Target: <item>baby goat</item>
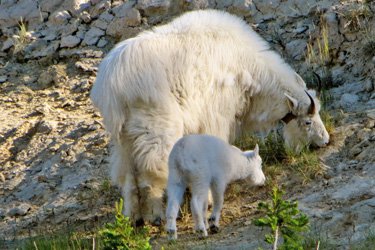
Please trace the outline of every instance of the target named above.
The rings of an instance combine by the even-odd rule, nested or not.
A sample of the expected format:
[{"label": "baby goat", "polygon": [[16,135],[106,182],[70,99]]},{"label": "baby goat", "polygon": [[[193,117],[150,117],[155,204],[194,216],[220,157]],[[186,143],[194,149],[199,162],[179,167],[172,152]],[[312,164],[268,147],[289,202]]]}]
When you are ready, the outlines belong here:
[{"label": "baby goat", "polygon": [[210,187],[213,195],[213,210],[209,220],[211,224],[210,228],[213,232],[217,232],[219,228],[220,213],[223,205],[226,186],[231,181],[239,179],[244,179],[250,176],[253,184],[258,185],[262,185],[265,181],[265,177],[262,170],[262,160],[259,154],[259,148],[257,144],[253,151],[247,151],[243,152],[239,149],[214,136],[206,135],[188,135],[181,138],[173,147],[169,157],[169,175],[167,184],[168,204],[166,213],[167,223],[166,228],[169,240],[173,240],[177,239],[177,233],[176,220],[185,189],[189,185],[192,193],[191,206],[192,215],[194,219],[195,227],[196,232],[201,234],[207,237],[208,222],[206,217],[208,206],[208,194]]}]

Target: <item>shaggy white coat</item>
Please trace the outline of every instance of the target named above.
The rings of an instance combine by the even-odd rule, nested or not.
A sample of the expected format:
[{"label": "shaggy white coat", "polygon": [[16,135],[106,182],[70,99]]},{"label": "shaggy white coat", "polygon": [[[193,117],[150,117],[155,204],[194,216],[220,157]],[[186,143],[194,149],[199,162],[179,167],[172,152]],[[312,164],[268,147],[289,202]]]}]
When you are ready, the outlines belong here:
[{"label": "shaggy white coat", "polygon": [[124,215],[132,218],[149,220],[164,219],[162,197],[168,174],[167,159],[173,144],[185,134],[207,134],[214,135],[226,141],[233,141],[240,132],[259,131],[267,132],[277,124],[287,113],[291,112],[298,117],[306,117],[310,101],[305,92],[305,82],[276,53],[270,50],[268,44],[242,20],[230,14],[213,10],[200,10],[187,13],[166,25],[156,27],[118,44],[101,62],[96,81],[91,92],[92,102],[100,111],[107,130],[111,135],[114,143],[112,155],[112,179],[123,187],[124,205]]},{"label": "shaggy white coat", "polygon": [[223,206],[225,189],[228,183],[234,180],[244,179],[249,177],[254,185],[263,185],[265,181],[265,177],[262,170],[262,160],[259,154],[259,148],[257,144],[254,151],[249,151],[243,152],[239,149],[214,136],[204,135],[187,135],[179,140],[173,147],[169,157],[169,175],[167,184],[168,204],[166,214],[167,223],[166,228],[168,234],[169,240],[173,240],[177,239],[177,233],[176,220],[186,187],[189,186],[192,194],[191,203],[191,208],[192,214],[195,224],[195,230],[203,236],[207,236],[208,221],[207,221],[208,197],[209,188],[211,189],[213,197],[213,210],[209,220],[211,223],[210,228],[216,232],[219,228],[220,214]]}]

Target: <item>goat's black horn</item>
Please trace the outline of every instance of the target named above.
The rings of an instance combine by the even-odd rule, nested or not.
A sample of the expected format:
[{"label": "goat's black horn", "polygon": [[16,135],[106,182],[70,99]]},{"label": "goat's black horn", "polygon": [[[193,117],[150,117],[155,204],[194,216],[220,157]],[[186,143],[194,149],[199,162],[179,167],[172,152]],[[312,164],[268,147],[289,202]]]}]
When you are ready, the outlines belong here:
[{"label": "goat's black horn", "polygon": [[311,102],[311,103],[308,110],[308,114],[314,114],[315,112],[315,103],[313,99],[309,93],[307,93],[309,92],[305,90],[305,91],[309,98]]},{"label": "goat's black horn", "polygon": [[313,71],[312,73],[314,74],[318,81],[317,91],[317,95],[319,96],[321,92],[322,88],[322,82],[321,77],[317,73]]}]

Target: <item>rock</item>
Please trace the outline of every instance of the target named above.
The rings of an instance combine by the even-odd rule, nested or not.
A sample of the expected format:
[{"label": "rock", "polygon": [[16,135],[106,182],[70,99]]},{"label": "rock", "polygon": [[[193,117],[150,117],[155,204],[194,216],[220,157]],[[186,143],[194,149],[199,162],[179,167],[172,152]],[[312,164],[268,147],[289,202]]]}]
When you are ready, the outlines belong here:
[{"label": "rock", "polygon": [[14,41],[11,37],[7,39],[3,44],[3,45],[1,49],[1,51],[5,51],[9,50],[13,45],[14,47]]},{"label": "rock", "polygon": [[81,41],[81,39],[77,37],[70,35],[71,36],[63,37],[61,40],[61,45],[62,49],[64,47],[72,48],[78,46]]},{"label": "rock", "polygon": [[41,32],[41,34],[43,37],[44,35],[43,40],[48,41],[52,41],[56,39],[57,37],[57,35],[55,31],[51,29],[47,29],[49,30],[45,30]]},{"label": "rock", "polygon": [[82,26],[82,25],[78,27],[78,32],[76,33],[76,37],[81,39],[82,41],[85,37],[85,35],[87,31],[87,27],[86,26]]},{"label": "rock", "polygon": [[67,9],[74,15],[72,16],[78,16],[86,10],[88,10],[89,9],[91,5],[90,0],[72,0],[70,1],[65,1]]},{"label": "rock", "polygon": [[64,10],[65,11],[57,11],[52,14],[49,19],[50,22],[54,25],[63,25],[68,23],[68,22],[71,18],[71,16],[68,11]]},{"label": "rock", "polygon": [[374,89],[374,85],[372,80],[371,79],[367,79],[364,83],[364,87],[367,92],[372,92]]},{"label": "rock", "polygon": [[28,23],[28,28],[34,28],[40,17],[37,1],[23,0],[17,1],[0,1],[0,29],[7,27],[12,27],[17,26],[22,16],[23,21]]},{"label": "rock", "polygon": [[240,16],[243,15],[243,16],[248,15],[252,16],[254,15],[256,10],[253,1],[249,0],[233,0],[233,2],[228,6],[228,10],[232,13],[234,13]]},{"label": "rock", "polygon": [[47,134],[51,132],[57,127],[57,123],[52,121],[42,121],[39,125],[37,129],[37,131],[43,134]]},{"label": "rock", "polygon": [[368,117],[374,120],[375,120],[375,109],[370,109],[372,110],[367,110],[366,113]]},{"label": "rock", "polygon": [[105,47],[108,43],[108,41],[103,38],[101,38],[98,43],[97,46],[97,47],[101,48]]},{"label": "rock", "polygon": [[359,97],[357,95],[351,94],[346,93],[341,96],[340,103],[342,107],[349,107],[357,103],[359,99]]},{"label": "rock", "polygon": [[139,33],[140,29],[138,28],[129,27],[125,25],[123,25],[125,21],[126,17],[122,17],[124,18],[114,18],[113,21],[109,24],[107,29],[106,34],[112,37],[119,38],[122,40],[132,37],[133,37]]},{"label": "rock", "polygon": [[84,12],[80,14],[80,18],[86,23],[90,23],[92,19],[90,14],[85,11],[86,12]]},{"label": "rock", "polygon": [[94,20],[93,26],[98,28],[102,30],[107,30],[107,29],[109,22],[104,21],[104,20],[99,19],[95,21]]},{"label": "rock", "polygon": [[112,9],[113,14],[118,18],[125,17],[130,9],[132,9],[136,3],[135,1],[129,1],[131,2],[123,3],[123,4],[116,7]]},{"label": "rock", "polygon": [[8,216],[12,216],[11,217],[20,215],[23,216],[27,214],[27,213],[31,208],[31,206],[29,204],[23,203],[15,207],[8,212]]},{"label": "rock", "polygon": [[100,3],[96,4],[94,8],[91,10],[90,14],[93,16],[97,16],[110,9],[111,7],[111,1],[109,0],[102,0]]},{"label": "rock", "polygon": [[53,75],[52,73],[47,71],[48,72],[45,72],[41,73],[40,77],[38,79],[38,83],[43,86],[42,87],[46,88],[51,86],[53,81],[54,76]]},{"label": "rock", "polygon": [[5,177],[1,172],[0,175],[0,182],[5,182]]},{"label": "rock", "polygon": [[60,45],[61,44],[57,41],[55,41],[50,43],[43,48],[43,47],[39,50],[35,50],[31,53],[33,54],[27,55],[24,57],[27,59],[45,57],[52,57],[52,55],[56,52]]},{"label": "rock", "polygon": [[85,37],[83,41],[83,45],[95,45],[97,43],[101,36],[105,35],[105,31],[102,30],[98,28],[94,27],[92,27],[85,35]]},{"label": "rock", "polygon": [[264,1],[260,0],[253,3],[255,4],[257,11],[258,9],[258,13],[256,13],[256,19],[268,20],[274,16],[276,12],[277,14],[277,10],[280,6],[280,0],[266,0]]},{"label": "rock", "polygon": [[171,0],[138,0],[136,5],[135,7],[143,12],[145,16],[159,15],[163,15],[166,14],[171,4]]},{"label": "rock", "polygon": [[132,26],[136,26],[140,24],[141,22],[141,16],[138,10],[133,8],[127,12],[127,13],[124,20],[125,21],[125,25]]},{"label": "rock", "polygon": [[8,79],[6,75],[1,75],[0,78],[0,83],[6,82]]},{"label": "rock", "polygon": [[104,22],[110,23],[114,18],[114,16],[107,11],[103,13],[102,13],[99,18],[99,20],[106,21]]},{"label": "rock", "polygon": [[290,56],[296,60],[301,60],[306,47],[306,41],[301,39],[297,39],[299,40],[294,40],[286,44],[286,51]]}]

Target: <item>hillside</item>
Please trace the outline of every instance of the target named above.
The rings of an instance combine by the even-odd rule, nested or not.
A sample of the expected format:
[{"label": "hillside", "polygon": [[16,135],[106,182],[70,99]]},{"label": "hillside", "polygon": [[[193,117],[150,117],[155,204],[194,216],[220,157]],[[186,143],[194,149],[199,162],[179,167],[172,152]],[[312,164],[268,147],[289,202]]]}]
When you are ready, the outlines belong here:
[{"label": "hillside", "polygon": [[[311,234],[332,244],[329,249],[349,249],[375,229],[375,96],[374,88],[375,40],[375,3],[371,1],[301,1],[297,0],[273,1],[220,0],[136,1],[86,0],[50,0],[44,1],[11,0],[0,2],[0,246],[12,250],[22,238],[73,229],[86,233],[112,219],[114,202],[120,199],[120,191],[110,183],[108,172],[110,143],[99,113],[91,104],[89,95],[100,62],[115,44],[155,25],[165,23],[184,12],[196,9],[214,8],[227,11],[241,17],[269,42],[306,81],[310,87],[317,88],[312,72],[317,72],[322,78],[326,95],[326,108],[335,124],[329,146],[317,150],[323,171],[310,182],[302,181],[300,176],[279,176],[276,182],[286,190],[288,199],[299,202],[301,210],[311,218]],[[227,193],[222,216],[222,229],[219,234],[211,235],[205,240],[198,240],[193,233],[192,218],[187,215],[179,222],[180,244],[188,249],[254,249],[263,245],[264,231],[254,227],[251,220],[259,215],[255,208],[258,202],[267,200],[267,188],[253,188],[242,181],[232,185]],[[165,233],[154,227],[151,234],[153,246],[157,249],[167,245]]]}]

